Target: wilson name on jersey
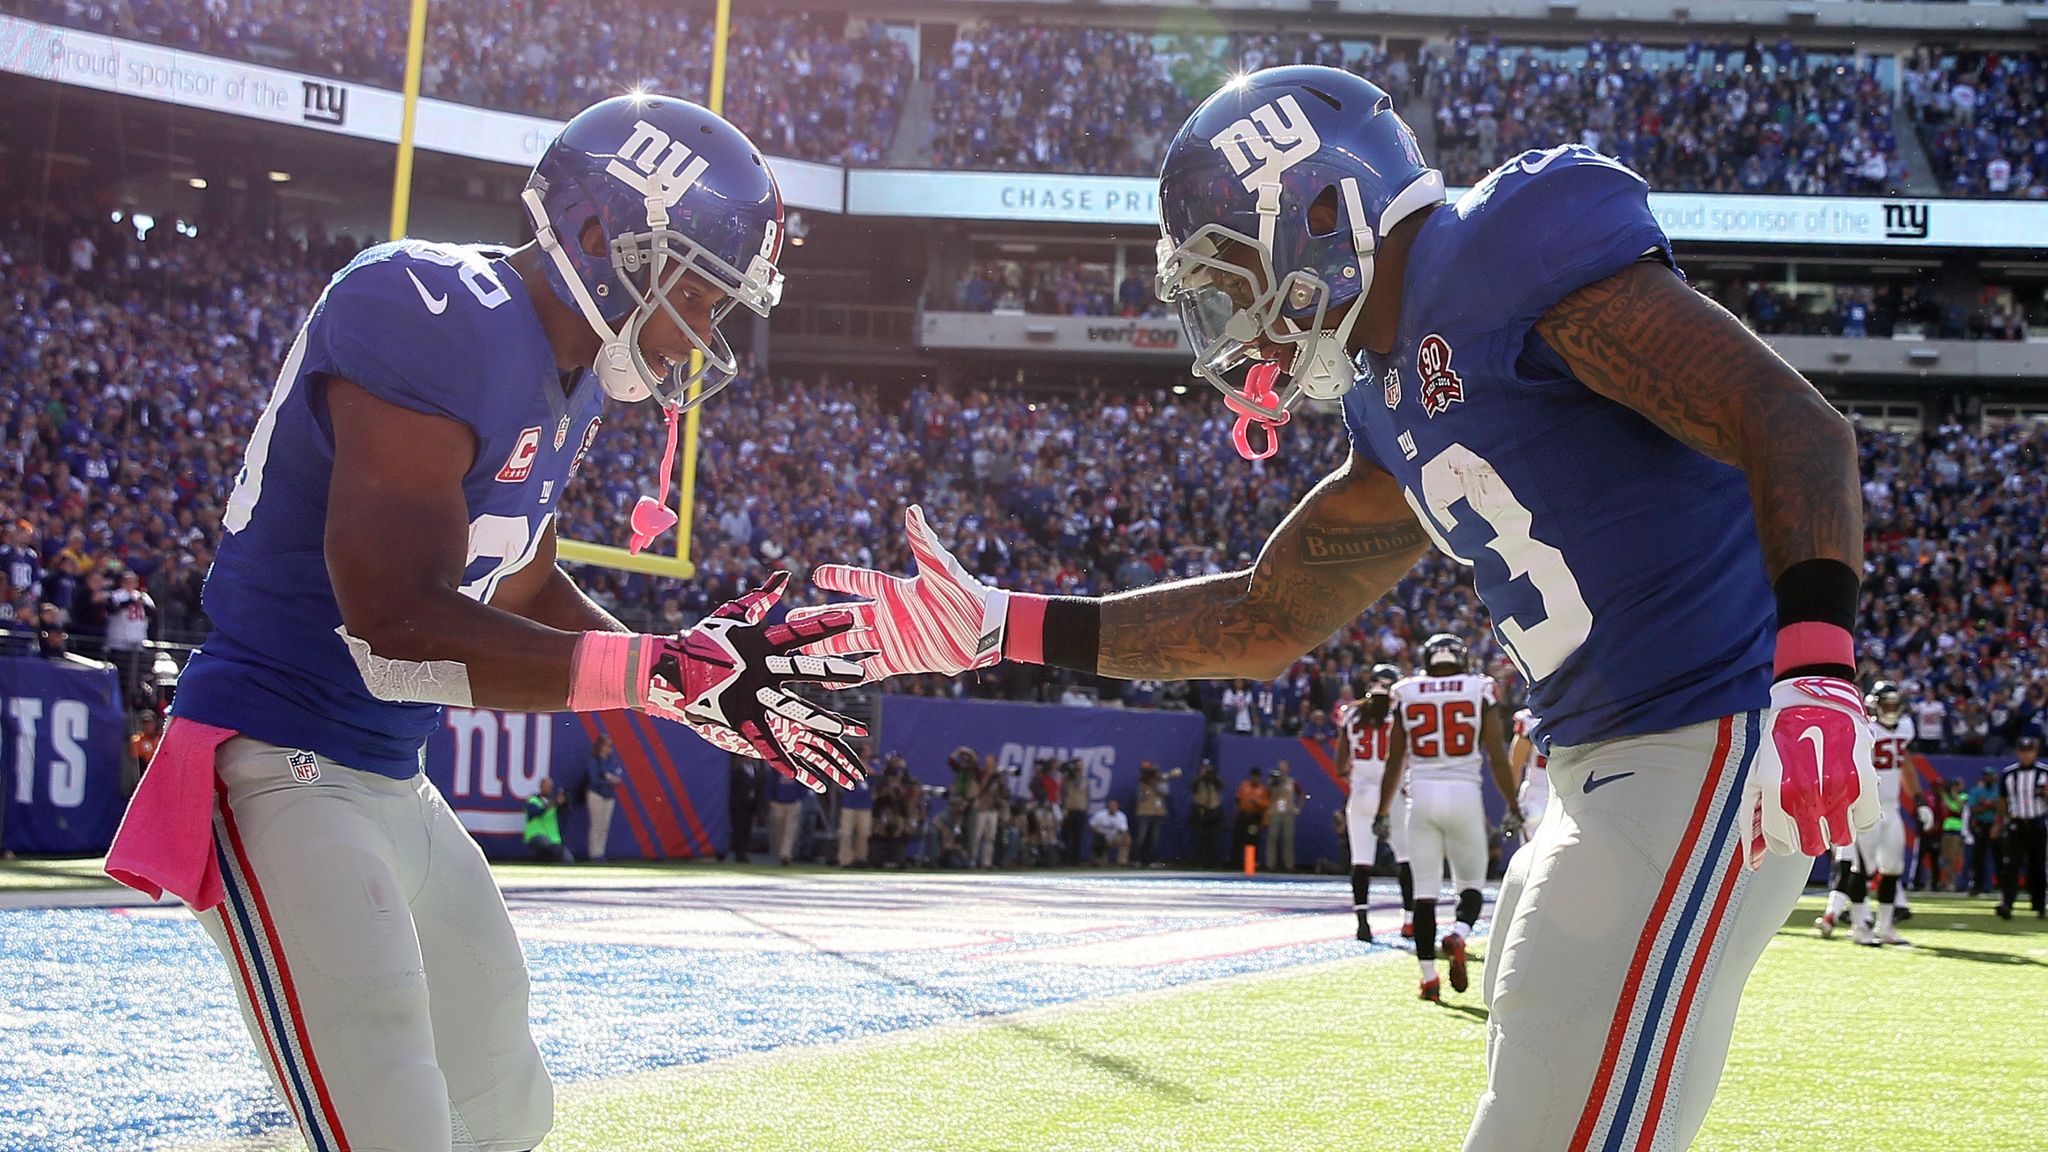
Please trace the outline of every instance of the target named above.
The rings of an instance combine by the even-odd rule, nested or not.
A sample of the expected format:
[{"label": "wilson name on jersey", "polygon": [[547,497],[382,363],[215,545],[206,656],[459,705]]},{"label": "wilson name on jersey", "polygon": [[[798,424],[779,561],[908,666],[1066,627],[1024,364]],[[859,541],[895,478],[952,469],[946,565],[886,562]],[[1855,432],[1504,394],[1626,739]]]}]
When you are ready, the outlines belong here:
[{"label": "wilson name on jersey", "polygon": [[1366,373],[1342,400],[1354,451],[1393,475],[1420,522],[1443,551],[1470,567],[1503,648],[1528,680],[1539,750],[1668,730],[1767,704],[1775,615],[1744,474],[1685,446],[1630,409],[1588,389],[1535,329],[1538,319],[1568,295],[1644,259],[1671,262],[1669,243],[1648,206],[1645,182],[1613,160],[1576,145],[1522,155],[1422,222],[1409,252],[1395,344],[1388,355],[1366,354]]},{"label": "wilson name on jersey", "polygon": [[1414,676],[1398,682],[1392,687],[1393,712],[1405,735],[1407,772],[1412,780],[1468,780],[1477,786],[1483,759],[1481,732],[1484,717],[1497,698],[1493,679],[1477,672],[1445,676]]},{"label": "wilson name on jersey", "polygon": [[1912,718],[1902,716],[1896,723],[1887,725],[1874,718],[1868,721],[1872,736],[1873,767],[1877,774],[1879,800],[1883,811],[1890,812],[1899,806],[1902,790],[1902,772],[1913,770],[1910,747],[1917,734]]},{"label": "wilson name on jersey", "polygon": [[182,674],[174,712],[275,744],[314,751],[351,767],[404,779],[418,772],[423,744],[439,717],[439,706],[383,701],[370,695],[339,631],[343,622],[328,575],[323,544],[335,455],[325,396],[328,379],[343,378],[388,404],[462,423],[473,433],[477,453],[461,483],[470,523],[461,593],[487,603],[503,580],[532,562],[567,482],[598,429],[602,390],[587,371],[568,395],[532,301],[499,250],[409,240],[367,248],[331,280],[294,342],[251,439],[224,518],[224,534],[202,596],[215,629]]}]

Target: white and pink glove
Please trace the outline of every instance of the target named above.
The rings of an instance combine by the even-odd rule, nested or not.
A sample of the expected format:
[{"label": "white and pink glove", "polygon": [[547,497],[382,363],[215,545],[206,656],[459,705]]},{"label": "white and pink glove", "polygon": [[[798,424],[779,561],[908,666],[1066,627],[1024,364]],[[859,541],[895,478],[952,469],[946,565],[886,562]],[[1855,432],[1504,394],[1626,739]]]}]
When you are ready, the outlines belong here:
[{"label": "white and pink glove", "polygon": [[1760,868],[1767,853],[1819,856],[1833,847],[1849,845],[1856,834],[1875,825],[1882,816],[1873,766],[1873,745],[1861,693],[1852,682],[1828,676],[1798,676],[1775,683],[1763,722],[1763,743],[1757,752],[1740,807],[1747,867]]},{"label": "white and pink glove", "polygon": [[864,777],[860,758],[846,739],[866,737],[866,729],[851,718],[814,706],[785,690],[787,685],[805,681],[839,688],[862,682],[860,661],[873,654],[842,647],[839,655],[820,652],[821,643],[842,639],[856,624],[854,613],[843,608],[811,613],[807,619],[763,627],[761,622],[779,599],[789,574],[778,571],[760,588],[721,606],[694,628],[675,636],[593,632],[582,635],[575,653],[568,704],[575,712],[633,708],[683,723],[720,749],[765,761],[813,791],[824,792],[826,780],[851,789]]},{"label": "white and pink glove", "polygon": [[[918,573],[906,579],[865,568],[831,564],[817,566],[810,579],[819,588],[867,598],[866,602],[801,608],[789,613],[790,623],[823,623],[835,613],[852,613],[853,628],[827,636],[810,650],[859,660],[865,682],[901,674],[936,673],[951,675],[997,663],[1005,657],[1003,643],[1012,593],[979,583],[942,547],[916,504],[905,510],[906,531]],[[1017,597],[1042,602],[1042,597]]]}]

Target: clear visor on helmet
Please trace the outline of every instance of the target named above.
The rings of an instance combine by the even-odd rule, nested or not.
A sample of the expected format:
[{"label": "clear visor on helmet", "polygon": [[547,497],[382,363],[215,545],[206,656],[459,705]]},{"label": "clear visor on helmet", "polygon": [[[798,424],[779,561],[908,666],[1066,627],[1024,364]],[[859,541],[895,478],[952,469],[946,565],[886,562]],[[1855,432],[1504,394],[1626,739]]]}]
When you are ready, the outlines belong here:
[{"label": "clear visor on helmet", "polygon": [[[1323,338],[1321,326],[1329,295],[1321,280],[1300,271],[1280,280],[1274,275],[1270,251],[1256,239],[1217,224],[1205,225],[1177,247],[1164,237],[1158,243],[1157,296],[1177,308],[1186,335],[1196,354],[1192,371],[1231,398],[1234,407],[1250,407],[1269,420],[1279,420],[1303,395],[1299,387],[1290,385],[1270,404],[1254,400],[1227,378],[1255,360],[1274,359],[1290,375],[1312,355],[1315,344]],[[1285,314],[1309,312],[1309,318],[1299,323]]]},{"label": "clear visor on helmet", "polygon": [[[631,354],[633,369],[645,391],[639,396],[620,395],[621,399],[655,398],[661,405],[686,411],[704,402],[735,379],[738,361],[718,326],[737,303],[765,318],[779,301],[783,278],[767,258],[758,256],[743,273],[696,241],[672,229],[662,228],[620,237],[611,243],[611,262],[620,286],[636,304],[618,330]],[[672,361],[663,356],[650,363],[643,342],[646,324],[658,313],[665,316],[701,356],[694,372],[688,360]],[[685,319],[671,299],[687,277],[694,277],[722,297],[710,310],[703,332]]]}]

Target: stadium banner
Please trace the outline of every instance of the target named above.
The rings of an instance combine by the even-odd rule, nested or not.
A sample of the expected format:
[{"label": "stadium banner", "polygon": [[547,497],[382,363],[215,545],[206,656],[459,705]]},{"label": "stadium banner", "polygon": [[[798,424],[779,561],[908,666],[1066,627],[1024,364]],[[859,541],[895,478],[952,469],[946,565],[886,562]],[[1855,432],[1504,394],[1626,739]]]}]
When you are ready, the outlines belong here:
[{"label": "stadium banner", "polygon": [[1181,797],[1202,757],[1206,728],[1201,714],[1190,713],[886,695],[877,728],[879,751],[900,753],[915,776],[931,786],[951,783],[947,759],[959,746],[996,757],[998,769],[1008,774],[1013,796],[1028,796],[1029,774],[1041,757],[1080,760],[1093,808],[1115,796],[1126,813],[1132,809],[1141,762],[1150,760],[1166,772],[1180,767],[1185,773],[1173,783]]},{"label": "stadium banner", "polygon": [[1146,178],[1022,172],[976,172],[854,169],[847,174],[846,210],[849,214],[1079,224],[1158,226],[1157,181]]},{"label": "stadium banner", "polygon": [[[399,137],[403,103],[401,93],[362,84],[124,40],[8,16],[0,16],[0,69],[25,76],[204,110],[395,144]],[[422,97],[419,101],[414,143],[422,149],[531,168],[563,122]],[[844,179],[838,166],[770,156],[769,160],[788,206],[837,213],[844,209]]]},{"label": "stadium banner", "polygon": [[[1698,242],[2040,249],[2048,246],[2048,202],[1651,192],[1651,208],[1673,241]],[[1148,178],[1026,173],[854,170],[847,174],[846,210],[849,214],[1079,224],[1158,226],[1156,181]],[[1453,199],[1467,190],[1453,188]]]},{"label": "stadium banner", "polygon": [[24,854],[91,855],[104,853],[111,842],[126,804],[121,788],[126,724],[117,672],[107,665],[36,658],[0,658],[0,789],[4,789],[5,808],[0,820],[0,842],[6,850]]},{"label": "stadium banner", "polygon": [[1033,314],[927,311],[921,317],[920,344],[927,349],[1006,350],[1065,352],[1101,357],[1162,359],[1185,362],[1191,354],[1178,319],[1163,317],[1088,317]]},{"label": "stadium banner", "polygon": [[425,746],[426,774],[490,856],[522,859],[529,855],[523,840],[525,803],[545,776],[573,799],[559,814],[564,845],[579,861],[587,855],[588,812],[586,782],[591,771],[591,746],[599,733],[611,736],[623,774],[606,844],[608,858],[684,859],[717,854],[729,838],[726,798],[728,775],[727,756],[681,725],[630,712],[541,714],[449,707]]}]

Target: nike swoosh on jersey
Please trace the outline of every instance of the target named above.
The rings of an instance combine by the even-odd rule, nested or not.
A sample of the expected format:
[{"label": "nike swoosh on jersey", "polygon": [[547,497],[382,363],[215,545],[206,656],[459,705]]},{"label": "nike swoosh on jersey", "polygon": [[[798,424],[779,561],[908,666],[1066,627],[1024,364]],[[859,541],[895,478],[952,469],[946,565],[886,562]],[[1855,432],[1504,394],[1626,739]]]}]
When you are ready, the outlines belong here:
[{"label": "nike swoosh on jersey", "polygon": [[1532,164],[1527,161],[1522,161],[1519,165],[1522,172],[1529,175],[1539,174],[1562,155],[1562,150],[1553,150],[1545,154],[1542,159]]},{"label": "nike swoosh on jersey", "polygon": [[448,297],[444,295],[437,297],[428,290],[411,269],[407,269],[406,274],[412,282],[430,313],[438,315],[445,311],[448,303]]},{"label": "nike swoosh on jersey", "polygon": [[1589,774],[1583,785],[1583,791],[1588,794],[1598,788],[1614,782],[1635,775],[1633,771],[1610,774],[1604,777],[1597,777]]}]

